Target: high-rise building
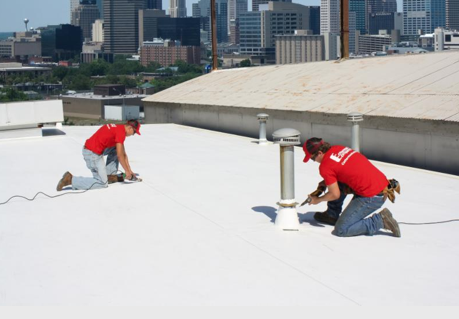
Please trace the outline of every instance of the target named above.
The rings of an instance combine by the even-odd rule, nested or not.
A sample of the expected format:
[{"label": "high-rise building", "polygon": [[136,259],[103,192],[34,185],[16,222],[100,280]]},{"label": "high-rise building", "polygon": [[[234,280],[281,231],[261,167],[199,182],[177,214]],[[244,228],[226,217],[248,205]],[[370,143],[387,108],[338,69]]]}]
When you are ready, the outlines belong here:
[{"label": "high-rise building", "polygon": [[162,17],[166,17],[166,13],[164,10],[150,9],[145,10],[139,10],[139,46],[141,46],[144,41],[153,41],[154,38],[159,38],[158,27],[158,18]]},{"label": "high-rise building", "polygon": [[286,64],[310,62],[323,61],[325,57],[324,50],[324,37],[320,35],[312,35],[311,30],[297,30],[294,35],[276,35],[276,64]]},{"label": "high-rise building", "polygon": [[252,11],[259,11],[259,5],[264,4],[268,4],[269,1],[280,2],[292,3],[292,0],[252,0]]},{"label": "high-rise building", "polygon": [[209,17],[210,15],[210,0],[199,0],[198,2],[193,4],[192,7],[192,17]]},{"label": "high-rise building", "polygon": [[147,9],[155,9],[162,10],[162,0],[147,0],[146,10]]},{"label": "high-rise building", "polygon": [[75,9],[79,6],[80,2],[80,0],[70,0],[70,22],[72,18],[72,13],[74,9]]},{"label": "high-rise building", "polygon": [[355,12],[356,26],[356,30],[360,31],[361,35],[367,33],[367,21],[368,17],[367,10],[367,1],[365,0],[349,0],[349,12]]},{"label": "high-rise building", "polygon": [[262,47],[261,30],[261,12],[257,11],[249,11],[251,12],[244,13],[240,15],[240,50],[241,54],[252,55],[262,55],[263,53]]},{"label": "high-rise building", "polygon": [[169,13],[172,18],[178,18],[185,17],[187,16],[186,1],[184,0],[170,0],[170,8]]},{"label": "high-rise building", "polygon": [[71,59],[78,55],[79,56],[82,50],[82,46],[83,40],[81,27],[68,24],[64,24],[62,25],[52,25],[41,29],[41,33],[42,55],[51,57],[55,61]]},{"label": "high-rise building", "polygon": [[[369,32],[369,18],[371,14],[379,13],[384,12],[386,13],[397,12],[397,0],[366,0],[366,8],[367,12],[366,17],[366,30],[365,34]],[[398,0],[401,1],[403,0]]]},{"label": "high-rise building", "polygon": [[101,19],[103,19],[104,15],[103,6],[104,8],[104,0],[96,0],[96,4],[99,10]]},{"label": "high-rise building", "polygon": [[228,0],[215,0],[216,10],[216,16],[217,38],[217,42],[220,43],[227,42],[228,40]]},{"label": "high-rise building", "polygon": [[440,27],[441,28],[445,28],[446,26],[446,4],[445,0],[431,0],[431,12],[432,18],[431,27],[431,31],[434,32],[436,28]]},{"label": "high-rise building", "polygon": [[327,33],[340,34],[340,0],[321,0],[320,15],[320,33],[323,34]]},{"label": "high-rise building", "polygon": [[276,35],[290,35],[294,34],[295,30],[305,30],[310,29],[310,25],[309,21],[310,13],[309,7],[294,3],[276,2],[270,2],[266,4],[259,5],[259,11],[250,13],[242,14],[240,19],[240,46],[241,54],[258,55],[270,55],[274,61],[276,39]]},{"label": "high-rise building", "polygon": [[187,17],[183,18],[159,17],[157,23],[158,30],[157,33],[159,38],[172,40],[176,40],[180,41],[182,46],[200,46],[200,19],[198,18]]},{"label": "high-rise building", "polygon": [[324,46],[325,60],[337,60],[340,56],[340,35],[336,33],[325,32],[323,35],[324,39]]},{"label": "high-rise building", "polygon": [[239,18],[235,19],[231,19],[230,21],[229,30],[229,42],[233,43],[234,44],[239,44],[240,41]]},{"label": "high-rise building", "polygon": [[310,13],[309,7],[299,4],[294,3],[270,2],[268,4],[260,5],[262,29],[262,43],[265,48],[270,48],[274,53],[275,43],[275,35],[285,35],[294,34],[295,30],[306,30],[310,29],[309,19]]},{"label": "high-rise building", "polygon": [[316,35],[320,34],[320,6],[309,6],[310,10],[310,17],[309,21],[310,25],[310,30],[312,30],[314,35]]},{"label": "high-rise building", "polygon": [[397,13],[391,12],[376,12],[378,13],[373,13],[369,14],[369,34],[374,35],[379,35],[379,31],[382,30],[386,30],[386,32],[390,34],[390,33],[395,27],[394,28],[395,18],[395,14]]},{"label": "high-rise building", "polygon": [[138,29],[139,23],[138,18],[139,14],[139,10],[145,9],[146,0],[104,0],[104,31],[105,51],[113,53],[133,54],[138,52],[139,42]]},{"label": "high-rise building", "polygon": [[71,24],[76,26],[80,26],[82,30],[83,34],[83,39],[90,39],[92,36],[92,25],[96,20],[100,18],[100,13],[98,8],[94,0],[93,5],[91,1],[81,1],[79,6],[72,11],[72,17]]},{"label": "high-rise building", "polygon": [[403,35],[403,12],[396,12],[394,15],[394,30],[399,30],[401,35]]},{"label": "high-rise building", "polygon": [[349,23],[348,27],[349,31],[349,35],[348,39],[349,45],[349,54],[351,53],[355,53],[356,30],[356,12],[349,11]]},{"label": "high-rise building", "polygon": [[415,35],[427,33],[433,33],[435,28],[440,27],[446,27],[446,13],[445,0],[405,0],[403,3],[403,11],[404,35]]},{"label": "high-rise building", "polygon": [[367,9],[369,14],[373,13],[384,12],[397,12],[397,0],[367,0]]},{"label": "high-rise building", "polygon": [[244,13],[248,11],[248,1],[246,0],[228,0],[228,31],[229,35],[232,40],[231,43],[236,43],[234,40],[239,39],[239,35],[230,35],[233,33],[239,33],[239,24],[238,20],[241,13]]},{"label": "high-rise building", "polygon": [[459,0],[446,0],[446,9],[445,7],[446,15],[446,28],[459,31]]},{"label": "high-rise building", "polygon": [[100,19],[96,19],[92,26],[92,42],[104,42],[104,20]]},{"label": "high-rise building", "polygon": [[200,0],[196,3],[192,3],[192,17],[196,18],[200,18],[200,23],[201,35],[203,42],[211,42],[210,13],[210,0]]},{"label": "high-rise building", "polygon": [[238,18],[241,13],[244,13],[248,11],[248,1],[246,0],[228,0],[228,24],[231,19],[235,19]]}]

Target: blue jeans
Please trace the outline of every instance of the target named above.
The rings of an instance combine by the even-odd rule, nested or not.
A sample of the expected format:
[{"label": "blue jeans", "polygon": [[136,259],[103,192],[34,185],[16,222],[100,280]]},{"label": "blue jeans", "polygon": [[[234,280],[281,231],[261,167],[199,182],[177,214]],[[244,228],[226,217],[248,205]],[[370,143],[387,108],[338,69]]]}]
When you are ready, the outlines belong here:
[{"label": "blue jeans", "polygon": [[363,197],[356,195],[341,214],[343,203],[347,195],[344,191],[345,184],[339,183],[338,184],[340,191],[340,198],[334,201],[329,201],[327,204],[328,208],[326,213],[330,216],[338,219],[335,225],[334,234],[340,237],[346,237],[362,235],[372,235],[382,228],[383,228],[383,222],[380,215],[376,214],[369,218],[365,218],[384,205],[385,200],[383,196]]},{"label": "blue jeans", "polygon": [[382,228],[383,228],[383,222],[381,217],[378,213],[368,218],[365,218],[381,207],[385,201],[384,196],[363,197],[356,195],[342,213],[335,225],[333,233],[334,234],[340,237],[346,237],[362,235],[372,235]]},{"label": "blue jeans", "polygon": [[344,191],[344,189],[346,185],[338,182],[338,184],[340,192],[340,197],[336,200],[327,202],[327,215],[334,218],[338,219],[340,214],[341,214],[342,210],[343,203],[347,195]]},{"label": "blue jeans", "polygon": [[[104,188],[108,186],[108,179],[107,175],[114,175],[118,172],[119,161],[116,152],[116,147],[105,149],[102,155],[97,154],[85,148],[84,147],[82,153],[87,166],[93,174],[93,177],[84,177],[74,176],[72,179],[72,188],[76,190],[83,190]],[[103,155],[107,155],[107,160],[105,164],[104,162]]]}]

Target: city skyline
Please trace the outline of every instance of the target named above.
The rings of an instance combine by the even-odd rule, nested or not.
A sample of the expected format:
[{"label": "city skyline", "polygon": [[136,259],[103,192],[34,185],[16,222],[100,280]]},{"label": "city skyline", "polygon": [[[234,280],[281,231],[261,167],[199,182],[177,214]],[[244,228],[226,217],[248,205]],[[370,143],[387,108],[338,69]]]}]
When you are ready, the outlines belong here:
[{"label": "city skyline", "polygon": [[[0,32],[16,32],[25,30],[24,20],[25,18],[29,19],[28,27],[36,28],[51,25],[70,23],[70,0],[42,0],[39,2],[31,0],[16,0],[14,6],[2,6],[0,12]],[[305,5],[320,5],[320,0],[293,0],[293,2]],[[187,15],[191,17],[191,11],[192,3],[197,3],[199,0],[186,0],[187,10]],[[168,13],[169,9],[169,0],[163,0],[163,7]],[[402,1],[398,0],[397,7],[400,13],[402,10]],[[252,0],[248,0],[248,8],[251,9]]]}]

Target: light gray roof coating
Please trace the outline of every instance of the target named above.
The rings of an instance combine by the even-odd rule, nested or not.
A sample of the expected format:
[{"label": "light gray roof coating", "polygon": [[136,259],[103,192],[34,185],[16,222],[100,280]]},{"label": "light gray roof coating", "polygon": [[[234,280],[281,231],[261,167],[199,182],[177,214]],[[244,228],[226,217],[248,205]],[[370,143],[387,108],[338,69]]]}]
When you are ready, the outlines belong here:
[{"label": "light gray roof coating", "polygon": [[459,121],[459,50],[455,51],[413,55],[380,57],[368,59],[354,59],[341,62],[323,62],[269,66],[216,71],[147,97],[144,101],[151,102],[230,106],[238,107],[300,111],[321,112],[344,114],[354,111],[368,115],[438,120]]}]

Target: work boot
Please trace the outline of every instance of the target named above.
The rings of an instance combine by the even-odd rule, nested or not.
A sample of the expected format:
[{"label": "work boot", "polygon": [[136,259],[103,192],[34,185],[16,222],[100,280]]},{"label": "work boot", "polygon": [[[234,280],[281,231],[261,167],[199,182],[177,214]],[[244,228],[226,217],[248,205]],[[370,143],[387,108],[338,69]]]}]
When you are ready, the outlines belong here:
[{"label": "work boot", "polygon": [[319,222],[321,223],[328,224],[334,226],[336,223],[337,222],[337,218],[332,217],[327,214],[327,212],[316,212],[314,215],[314,219]]},{"label": "work boot", "polygon": [[118,182],[123,182],[124,180],[124,179],[123,175],[109,175],[107,176],[108,178],[108,184],[110,184]]},{"label": "work boot", "polygon": [[380,213],[381,218],[382,216],[383,224],[383,228],[392,232],[395,237],[401,237],[399,226],[397,222],[393,217],[391,212],[386,208],[384,208]]},{"label": "work boot", "polygon": [[67,171],[63,176],[61,180],[59,182],[56,189],[58,190],[56,191],[62,191],[63,187],[70,185],[72,185],[72,179],[73,177],[71,173]]}]

